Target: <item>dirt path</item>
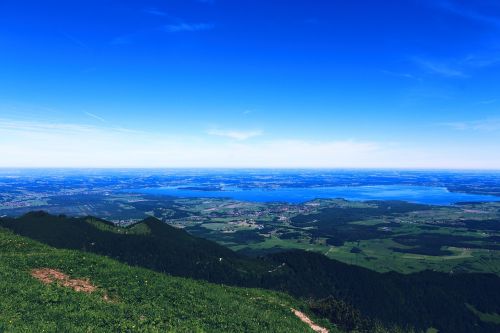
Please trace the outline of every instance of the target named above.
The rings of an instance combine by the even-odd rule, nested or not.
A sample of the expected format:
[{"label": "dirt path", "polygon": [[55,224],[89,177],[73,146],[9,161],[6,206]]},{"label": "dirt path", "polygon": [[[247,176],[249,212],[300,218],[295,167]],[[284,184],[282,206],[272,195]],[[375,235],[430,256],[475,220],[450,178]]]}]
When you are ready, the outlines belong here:
[{"label": "dirt path", "polygon": [[97,290],[95,286],[91,284],[89,280],[77,279],[72,279],[67,275],[57,270],[48,268],[40,268],[38,269],[34,269],[31,271],[31,275],[40,281],[45,284],[49,284],[55,282],[59,282],[62,286],[71,288],[76,291],[79,292],[91,293]]},{"label": "dirt path", "polygon": [[329,333],[328,329],[322,327],[316,324],[307,316],[303,313],[297,310],[292,308],[292,312],[302,321],[308,325],[313,331],[320,333]]}]

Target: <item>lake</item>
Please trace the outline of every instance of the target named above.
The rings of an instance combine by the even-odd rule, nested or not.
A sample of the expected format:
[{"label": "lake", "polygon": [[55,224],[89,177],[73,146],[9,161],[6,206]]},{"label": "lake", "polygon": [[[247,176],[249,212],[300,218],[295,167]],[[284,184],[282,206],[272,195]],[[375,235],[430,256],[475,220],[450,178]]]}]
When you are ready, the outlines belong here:
[{"label": "lake", "polygon": [[459,202],[469,202],[500,201],[498,196],[449,192],[446,188],[442,187],[398,185],[381,185],[377,186],[363,186],[311,187],[279,188],[273,189],[261,188],[241,189],[233,187],[218,190],[210,189],[206,190],[190,189],[185,189],[177,187],[167,187],[136,189],[126,191],[136,193],[182,197],[187,198],[201,197],[212,198],[229,198],[242,201],[263,202],[276,202],[301,203],[316,199],[342,198],[348,200],[364,201],[369,200],[400,200],[415,203],[438,205],[450,205]]}]

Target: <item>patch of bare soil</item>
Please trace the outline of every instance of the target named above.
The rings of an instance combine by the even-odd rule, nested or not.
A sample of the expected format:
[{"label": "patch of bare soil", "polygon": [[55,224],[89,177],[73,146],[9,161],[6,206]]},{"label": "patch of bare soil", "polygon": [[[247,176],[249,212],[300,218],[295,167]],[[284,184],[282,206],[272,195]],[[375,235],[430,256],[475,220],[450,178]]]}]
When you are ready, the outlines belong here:
[{"label": "patch of bare soil", "polygon": [[329,333],[328,329],[322,327],[316,324],[306,315],[300,311],[297,310],[292,308],[292,312],[302,321],[308,325],[313,331],[320,333]]},{"label": "patch of bare soil", "polygon": [[72,279],[67,275],[57,270],[48,268],[40,268],[38,269],[34,269],[30,272],[32,276],[40,281],[45,284],[49,284],[55,282],[65,287],[71,288],[76,291],[79,292],[91,293],[97,290],[97,287],[91,284],[88,279]]}]

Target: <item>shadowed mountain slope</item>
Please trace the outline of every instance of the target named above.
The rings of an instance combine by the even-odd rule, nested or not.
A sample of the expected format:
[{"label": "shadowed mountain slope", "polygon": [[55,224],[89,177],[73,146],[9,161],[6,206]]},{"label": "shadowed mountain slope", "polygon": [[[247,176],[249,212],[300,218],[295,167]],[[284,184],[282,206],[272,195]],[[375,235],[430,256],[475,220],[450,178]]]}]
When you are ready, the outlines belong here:
[{"label": "shadowed mountain slope", "polygon": [[169,274],[237,286],[266,288],[286,292],[294,296],[309,300],[311,309],[346,329],[371,330],[379,323],[389,326],[412,327],[422,331],[433,326],[443,332],[496,332],[500,327],[494,323],[482,320],[471,309],[484,313],[500,313],[500,278],[493,274],[452,274],[427,271],[406,275],[398,273],[378,273],[367,269],[338,262],[316,253],[297,251],[278,253],[255,259],[243,256],[213,242],[195,237],[152,218],[126,228],[116,227],[108,222],[93,218],[69,218],[62,216],[52,216],[42,212],[34,212],[17,219],[4,218],[0,220],[0,225],[17,233],[59,248],[76,249],[108,256],[131,265],[141,266]]},{"label": "shadowed mountain slope", "polygon": [[[222,286],[202,281],[170,276],[138,267],[133,267],[103,256],[81,251],[54,248],[12,233],[4,228],[0,228],[0,316],[0,332],[222,332],[312,332],[304,322],[293,313],[292,309],[307,310],[304,304],[285,294],[264,290]],[[319,325],[329,327],[327,322],[311,318]],[[338,331],[330,327],[332,333]]]}]

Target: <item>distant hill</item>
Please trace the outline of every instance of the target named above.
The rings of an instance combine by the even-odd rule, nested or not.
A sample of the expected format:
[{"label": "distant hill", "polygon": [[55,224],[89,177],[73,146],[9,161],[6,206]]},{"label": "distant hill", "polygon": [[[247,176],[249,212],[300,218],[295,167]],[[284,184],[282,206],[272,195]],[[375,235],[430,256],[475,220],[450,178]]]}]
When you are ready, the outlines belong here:
[{"label": "distant hill", "polygon": [[152,218],[125,228],[117,227],[108,222],[93,218],[70,218],[63,216],[53,216],[43,212],[32,212],[18,219],[0,218],[0,225],[20,235],[26,236],[54,247],[85,251],[107,256],[131,265],[144,267],[160,272],[234,286],[263,288],[286,292],[307,301],[311,310],[345,329],[371,332],[381,324],[386,327],[397,326],[407,331],[412,327],[422,331],[432,327],[442,332],[498,332],[500,326],[486,319],[488,314],[500,314],[500,278],[493,274],[449,274],[428,271],[406,275],[392,272],[383,274],[329,259],[317,253],[294,251],[274,254],[255,259],[243,256],[213,242],[195,237]]},{"label": "distant hill", "polygon": [[[283,294],[264,290],[230,287],[184,278],[174,277],[138,267],[133,267],[99,255],[75,250],[57,249],[14,234],[0,227],[0,332],[195,332],[314,332],[293,313],[292,309],[303,312],[306,307],[303,303]],[[327,321],[314,319],[316,323],[329,327]],[[330,332],[338,331],[330,327]]]}]

